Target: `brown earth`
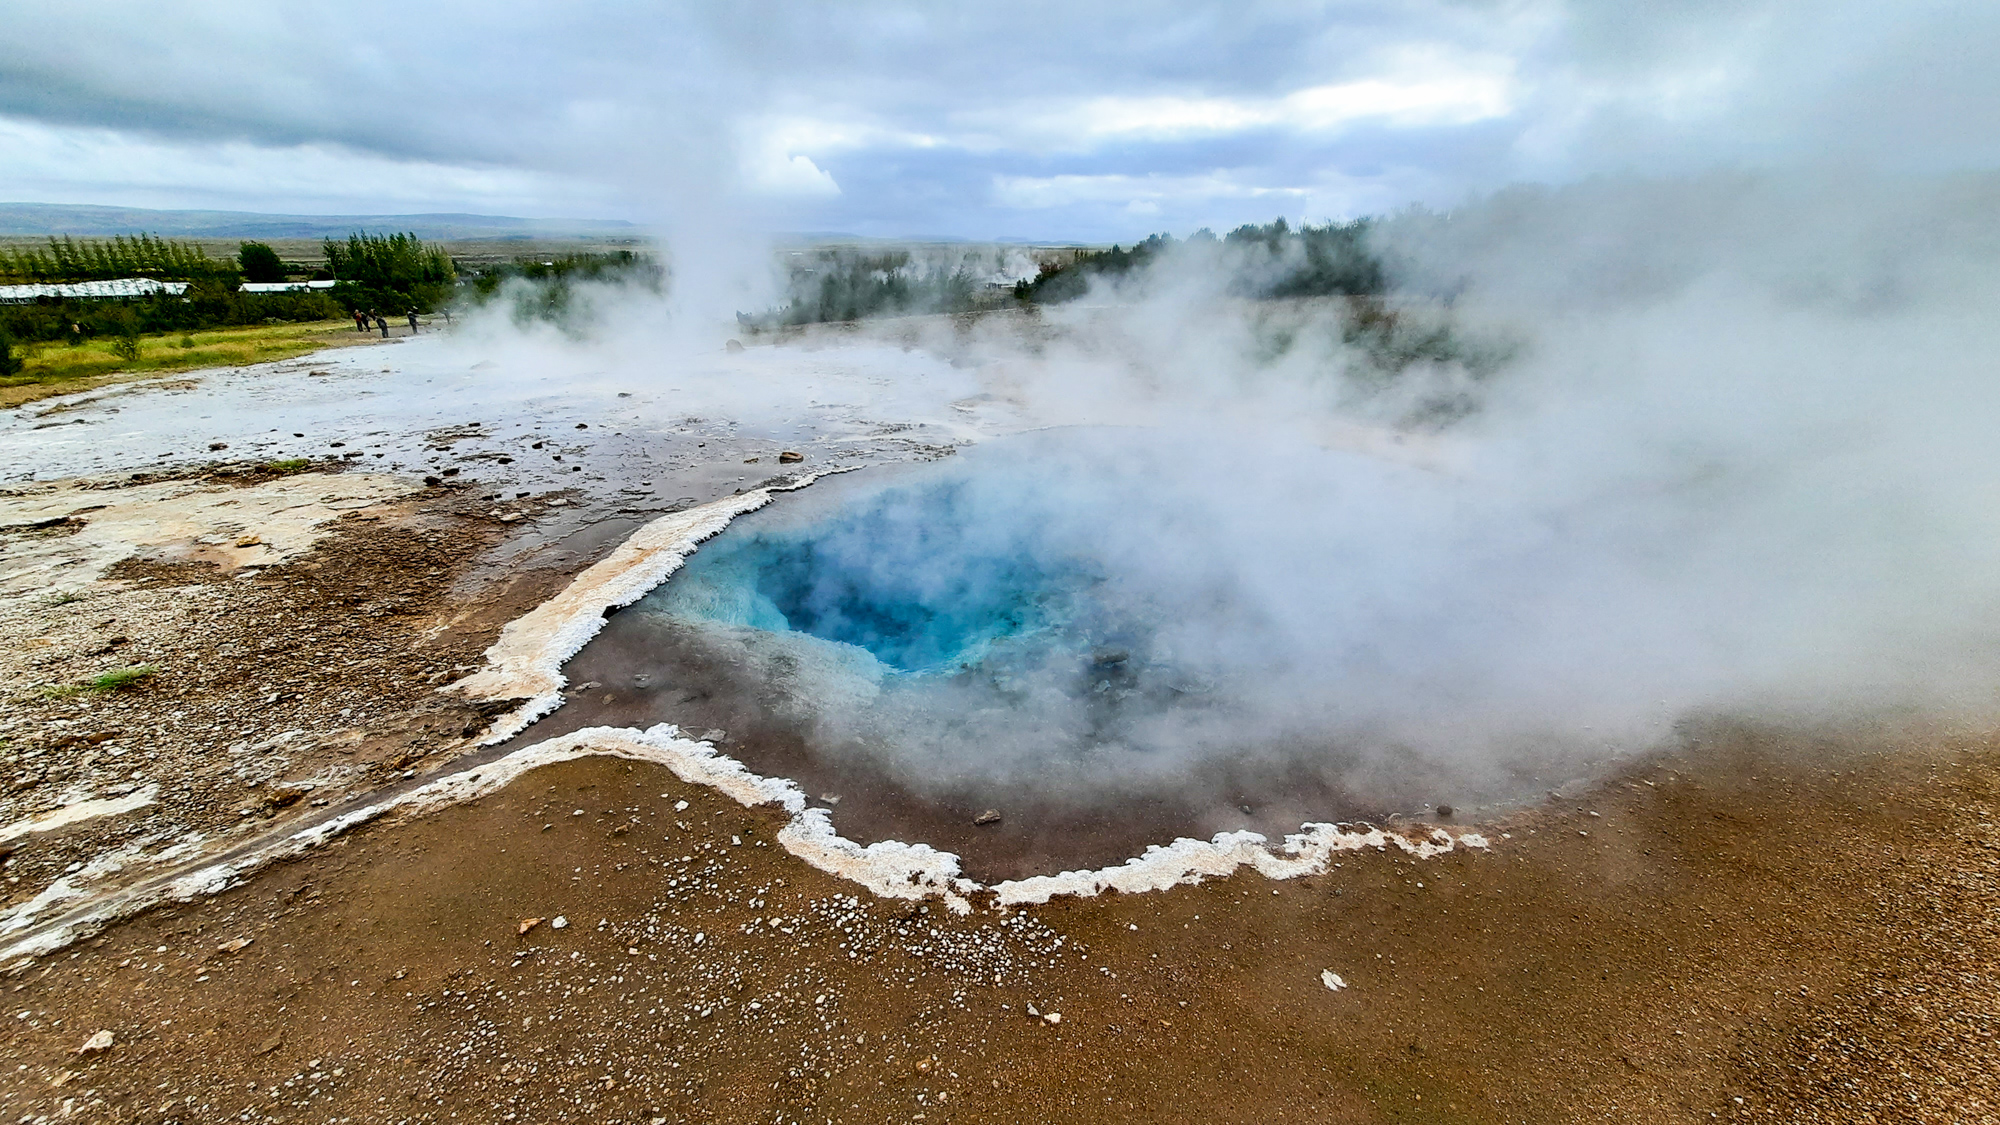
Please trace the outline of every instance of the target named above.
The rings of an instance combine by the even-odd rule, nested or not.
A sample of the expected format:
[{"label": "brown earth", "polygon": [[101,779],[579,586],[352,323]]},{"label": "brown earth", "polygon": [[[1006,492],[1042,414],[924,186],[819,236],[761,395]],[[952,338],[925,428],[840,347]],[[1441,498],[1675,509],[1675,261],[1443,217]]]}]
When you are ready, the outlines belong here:
[{"label": "brown earth", "polygon": [[[0,1119],[23,1121],[1309,1121],[1313,1122],[2000,1121],[1996,788],[2000,750],[1988,736],[1841,737],[1719,727],[1574,797],[1486,826],[1493,848],[1416,861],[1399,853],[1352,853],[1326,874],[1279,884],[1248,874],[1163,892],[951,915],[939,906],[884,901],[805,866],[776,846],[777,812],[744,809],[650,766],[599,758],[546,767],[486,799],[405,823],[379,823],[220,895],[154,910],[70,949],[8,967],[0,1055]],[[103,745],[128,747],[117,768],[163,785],[159,805],[27,839],[6,866],[17,902],[89,855],[137,838],[275,824],[461,751],[485,718],[430,686],[473,662],[497,628],[591,560],[591,549],[552,566],[481,570],[479,560],[534,521],[504,524],[464,491],[432,489],[342,518],[310,552],[244,580],[193,564],[129,563],[80,601],[49,605],[47,681],[91,674],[106,659],[157,664],[159,673],[121,691],[43,698],[24,682],[8,688],[9,770],[39,770],[44,787],[107,766]],[[339,770],[340,781],[280,807],[262,803],[271,781]],[[245,731],[306,730],[310,748],[228,748]],[[242,758],[286,763],[251,787]],[[200,591],[200,614],[167,613],[184,590]],[[101,1030],[110,1048],[79,1051]]]}]

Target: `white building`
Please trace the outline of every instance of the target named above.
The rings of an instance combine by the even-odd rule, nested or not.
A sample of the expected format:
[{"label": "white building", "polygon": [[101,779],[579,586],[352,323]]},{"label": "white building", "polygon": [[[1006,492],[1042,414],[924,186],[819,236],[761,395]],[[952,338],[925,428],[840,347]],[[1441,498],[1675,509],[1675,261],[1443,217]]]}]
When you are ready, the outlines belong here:
[{"label": "white building", "polygon": [[271,293],[282,292],[330,290],[338,283],[333,280],[316,280],[312,281],[294,281],[263,283],[245,282],[239,287],[243,293]]},{"label": "white building", "polygon": [[28,304],[42,298],[99,299],[131,299],[162,293],[178,296],[185,293],[190,283],[146,278],[125,278],[125,279],[53,283],[41,283],[0,286],[0,304]]}]

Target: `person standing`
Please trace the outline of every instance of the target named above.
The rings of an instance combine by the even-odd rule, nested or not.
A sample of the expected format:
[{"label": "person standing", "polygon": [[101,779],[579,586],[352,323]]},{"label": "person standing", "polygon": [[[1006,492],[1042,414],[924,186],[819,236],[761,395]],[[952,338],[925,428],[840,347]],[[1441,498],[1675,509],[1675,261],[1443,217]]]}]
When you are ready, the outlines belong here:
[{"label": "person standing", "polygon": [[418,316],[415,310],[410,310],[407,314],[407,320],[411,335],[417,334],[418,330]]},{"label": "person standing", "polygon": [[384,339],[389,338],[389,327],[386,318],[377,312],[374,316],[374,321]]},{"label": "person standing", "polygon": [[358,309],[351,310],[351,315],[355,322],[357,331],[365,334],[369,327],[366,313]]}]

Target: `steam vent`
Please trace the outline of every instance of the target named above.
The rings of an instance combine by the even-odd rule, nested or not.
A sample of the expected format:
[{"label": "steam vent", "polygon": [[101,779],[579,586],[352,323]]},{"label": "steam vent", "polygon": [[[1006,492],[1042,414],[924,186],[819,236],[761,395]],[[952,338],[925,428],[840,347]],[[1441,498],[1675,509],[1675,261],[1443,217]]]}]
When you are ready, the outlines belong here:
[{"label": "steam vent", "polygon": [[1472,2],[649,3],[0,3],[0,1016],[0,1125],[2000,1125],[2000,4]]}]

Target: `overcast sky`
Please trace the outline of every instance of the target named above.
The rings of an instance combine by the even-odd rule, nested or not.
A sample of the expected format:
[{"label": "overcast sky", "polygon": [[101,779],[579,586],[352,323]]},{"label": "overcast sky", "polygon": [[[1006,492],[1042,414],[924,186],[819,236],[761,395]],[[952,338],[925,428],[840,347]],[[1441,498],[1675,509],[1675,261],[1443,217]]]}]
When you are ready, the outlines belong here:
[{"label": "overcast sky", "polygon": [[880,235],[1110,239],[1267,219],[1339,219],[1420,202],[1441,206],[1510,182],[1810,164],[1891,172],[1993,167],[2000,146],[2000,5],[1909,0],[1610,0],[1259,2],[762,3],[667,4],[591,0],[454,3],[0,0],[0,200],[321,213],[448,211],[734,224]]}]

